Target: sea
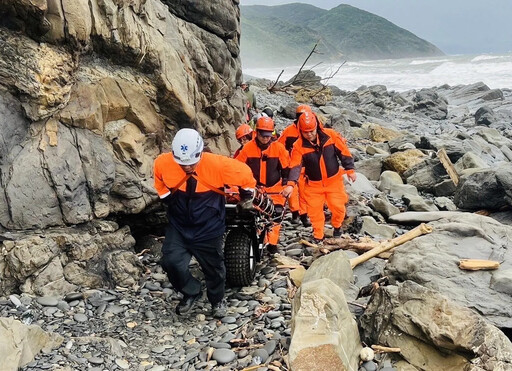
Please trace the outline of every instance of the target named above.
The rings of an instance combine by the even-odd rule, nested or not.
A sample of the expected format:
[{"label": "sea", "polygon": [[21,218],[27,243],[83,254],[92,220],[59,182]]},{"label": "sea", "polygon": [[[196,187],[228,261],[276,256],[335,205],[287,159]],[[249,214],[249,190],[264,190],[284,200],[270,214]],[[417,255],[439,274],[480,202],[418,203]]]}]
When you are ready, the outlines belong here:
[{"label": "sea", "polygon": [[[314,66],[307,66],[304,68],[312,68],[318,76],[324,78],[323,82],[329,85],[334,85],[344,90],[352,91],[363,85],[385,85],[387,89],[401,92],[413,89],[419,89],[440,86],[446,84],[451,86],[481,82],[492,88],[512,88],[512,52],[505,54],[455,55],[426,58],[396,59],[361,61],[354,61],[336,64],[321,64]],[[299,71],[300,65],[280,68],[251,68],[242,70],[245,75],[269,79],[274,81],[282,70],[284,70],[279,81],[287,81]]]}]

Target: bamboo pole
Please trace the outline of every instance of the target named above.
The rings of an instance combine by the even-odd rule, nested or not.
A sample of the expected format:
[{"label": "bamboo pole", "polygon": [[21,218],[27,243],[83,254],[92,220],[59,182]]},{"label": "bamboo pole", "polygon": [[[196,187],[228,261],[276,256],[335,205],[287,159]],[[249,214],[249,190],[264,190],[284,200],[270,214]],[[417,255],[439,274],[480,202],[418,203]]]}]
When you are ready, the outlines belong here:
[{"label": "bamboo pole", "polygon": [[422,235],[427,234],[432,232],[433,228],[429,225],[423,223],[418,226],[402,235],[383,243],[379,246],[374,248],[359,256],[350,260],[352,270],[358,265],[382,253]]}]

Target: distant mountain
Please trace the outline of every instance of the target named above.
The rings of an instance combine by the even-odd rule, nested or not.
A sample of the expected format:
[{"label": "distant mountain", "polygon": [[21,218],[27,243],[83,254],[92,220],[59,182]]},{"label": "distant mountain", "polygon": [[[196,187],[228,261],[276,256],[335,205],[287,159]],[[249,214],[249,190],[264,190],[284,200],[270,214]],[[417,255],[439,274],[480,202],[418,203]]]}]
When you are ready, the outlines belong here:
[{"label": "distant mountain", "polygon": [[309,4],[295,3],[277,6],[241,6],[241,54],[244,67],[260,67],[294,65],[301,64],[318,41],[317,52],[308,61],[313,64],[320,61],[335,62],[346,60],[381,59],[436,56],[445,54],[434,45],[397,26],[383,18],[351,6],[343,4],[329,10],[321,9]]}]

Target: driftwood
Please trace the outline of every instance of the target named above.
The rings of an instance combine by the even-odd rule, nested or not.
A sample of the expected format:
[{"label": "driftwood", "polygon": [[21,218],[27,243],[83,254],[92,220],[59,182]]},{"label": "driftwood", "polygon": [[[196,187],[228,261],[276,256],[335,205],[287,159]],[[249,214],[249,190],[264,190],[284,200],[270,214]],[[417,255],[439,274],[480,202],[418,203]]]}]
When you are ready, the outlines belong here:
[{"label": "driftwood", "polygon": [[446,152],[445,148],[443,148],[437,152],[437,156],[447,172],[455,186],[457,186],[459,182],[459,177],[455,169]]},{"label": "driftwood", "polygon": [[384,242],[379,246],[372,249],[357,257],[350,260],[352,270],[358,265],[374,257],[395,247],[411,240],[424,234],[432,233],[433,228],[429,225],[422,223],[422,224],[400,236],[388,241]]},{"label": "driftwood", "polygon": [[499,268],[500,264],[498,261],[483,260],[473,259],[463,259],[459,261],[459,268],[463,270],[477,271],[478,270],[494,270]]},{"label": "driftwood", "polygon": [[375,352],[382,353],[400,353],[401,351],[401,349],[399,348],[382,346],[380,345],[371,345],[371,347]]},{"label": "driftwood", "polygon": [[[355,251],[359,253],[363,253],[377,247],[382,244],[378,242],[364,237],[359,241],[355,241],[351,239],[347,236],[348,237],[326,239],[325,244],[320,250],[322,253],[327,254],[333,251],[341,249],[346,250],[351,250]],[[384,252],[376,256],[383,259],[388,259],[392,254],[391,252]]]},{"label": "driftwood", "polygon": [[[324,255],[328,254],[333,251],[341,249],[346,250],[353,250],[357,252],[365,252],[370,250],[381,245],[378,242],[370,240],[367,242],[358,242],[353,240],[349,238],[332,238],[325,240],[325,245],[320,246],[303,239],[298,242],[304,245],[317,249]],[[389,252],[384,252],[376,256],[383,259],[387,259],[393,254]]]}]

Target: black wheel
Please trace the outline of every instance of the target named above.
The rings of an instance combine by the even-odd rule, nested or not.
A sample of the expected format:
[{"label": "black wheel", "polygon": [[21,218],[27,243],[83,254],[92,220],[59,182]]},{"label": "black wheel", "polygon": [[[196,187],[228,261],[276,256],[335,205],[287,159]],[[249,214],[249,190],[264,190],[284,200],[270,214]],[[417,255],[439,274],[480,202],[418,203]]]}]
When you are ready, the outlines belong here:
[{"label": "black wheel", "polygon": [[225,239],[224,254],[226,270],[226,277],[227,281],[231,286],[240,287],[250,285],[254,277],[256,268],[256,264],[258,257],[254,256],[253,245],[253,241],[248,231],[242,228],[236,228],[229,231]]}]

